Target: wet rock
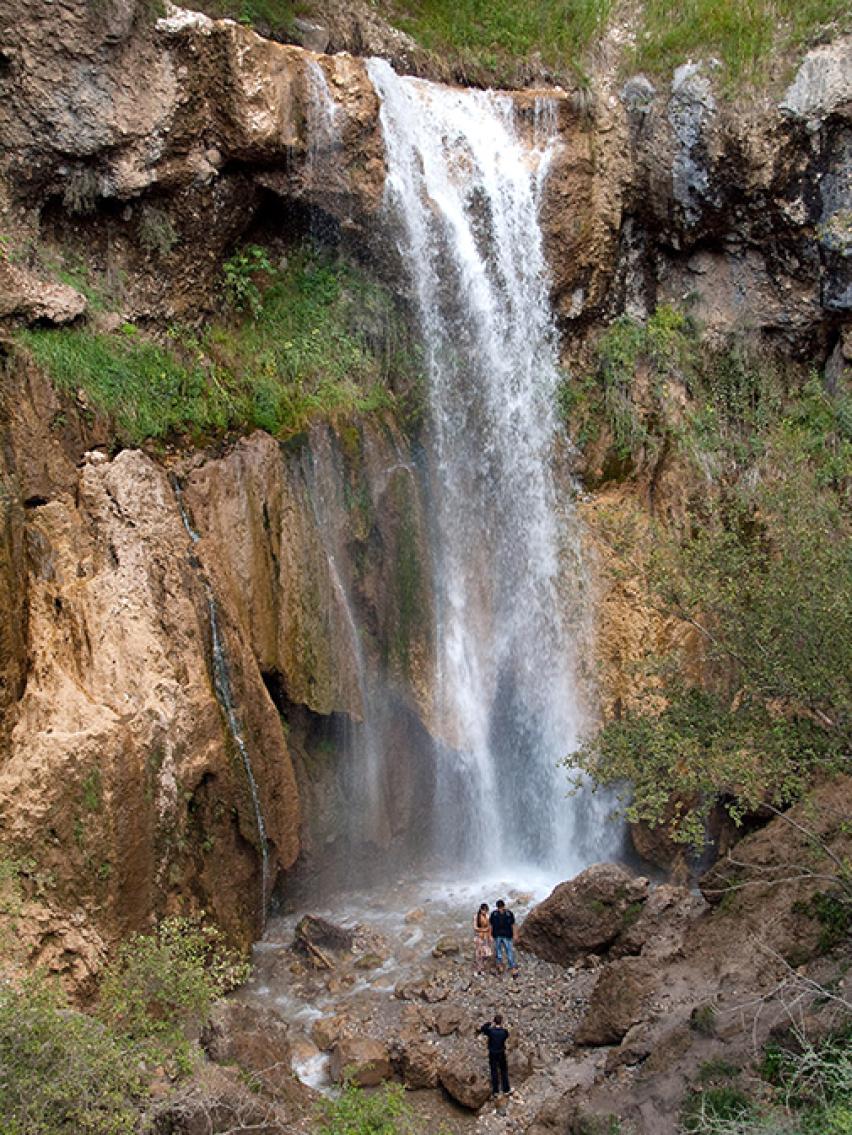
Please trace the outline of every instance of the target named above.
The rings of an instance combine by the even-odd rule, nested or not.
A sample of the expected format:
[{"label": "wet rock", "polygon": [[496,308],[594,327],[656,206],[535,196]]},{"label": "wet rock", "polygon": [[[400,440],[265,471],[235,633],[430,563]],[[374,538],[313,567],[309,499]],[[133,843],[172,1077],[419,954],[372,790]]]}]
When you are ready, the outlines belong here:
[{"label": "wet rock", "polygon": [[299,45],[313,52],[320,54],[324,53],[329,46],[330,36],[329,29],[321,24],[301,17],[295,17],[292,21],[291,26],[294,38]]},{"label": "wet rock", "polygon": [[442,936],[432,949],[432,956],[438,958],[457,955],[460,953],[460,944],[456,938],[449,936]]},{"label": "wet rock", "polygon": [[630,1028],[640,1020],[657,984],[653,965],[644,959],[629,957],[608,964],[602,970],[592,993],[587,1011],[575,1034],[575,1040],[578,1045],[604,1045],[619,1043]]},{"label": "wet rock", "polygon": [[360,1087],[376,1086],[391,1078],[393,1073],[387,1046],[380,1041],[362,1036],[360,1037],[341,1037],[335,1045],[331,1057],[331,1076],[338,1083],[347,1077]]},{"label": "wet rock", "polygon": [[406,913],[404,917],[404,922],[407,924],[415,924],[421,922],[425,917],[425,910],[422,908],[414,908]]},{"label": "wet rock", "polygon": [[646,861],[674,874],[679,879],[686,871],[684,848],[683,844],[677,844],[670,838],[665,821],[653,827],[644,822],[638,822],[627,825],[631,841],[638,854]]},{"label": "wet rock", "polygon": [[308,914],[301,918],[295,929],[292,946],[294,950],[305,955],[316,964],[329,969],[333,963],[328,956],[329,951],[351,950],[354,939],[354,930],[338,926],[318,916]]},{"label": "wet rock", "polygon": [[369,970],[376,969],[382,966],[386,959],[380,954],[373,952],[369,952],[357,958],[354,964],[356,969],[363,970]]},{"label": "wet rock", "polygon": [[478,1111],[491,1096],[491,1086],[487,1071],[487,1058],[484,1053],[455,1053],[441,1060],[438,1076],[440,1084],[456,1102],[471,1110]]},{"label": "wet rock", "polygon": [[343,1013],[328,1017],[323,1017],[314,1022],[311,1033],[313,1041],[321,1051],[329,1051],[347,1031],[351,1026],[349,1019]]},{"label": "wet rock", "polygon": [[648,880],[631,875],[618,865],[598,864],[588,869],[571,881],[558,885],[547,899],[533,908],[521,926],[518,936],[518,946],[556,964],[569,965],[590,952],[603,952],[615,942],[618,937],[637,917],[648,894]]}]

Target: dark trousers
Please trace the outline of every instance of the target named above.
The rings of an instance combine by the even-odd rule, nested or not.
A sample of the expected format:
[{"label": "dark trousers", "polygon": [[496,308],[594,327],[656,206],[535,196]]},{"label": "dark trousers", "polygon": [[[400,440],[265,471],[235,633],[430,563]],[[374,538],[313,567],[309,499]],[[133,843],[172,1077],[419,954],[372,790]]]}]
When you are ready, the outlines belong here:
[{"label": "dark trousers", "polygon": [[495,1053],[489,1053],[489,1063],[492,1092],[496,1095],[500,1089],[498,1080],[502,1082],[502,1091],[507,1094],[510,1090],[506,1052],[497,1054]]}]

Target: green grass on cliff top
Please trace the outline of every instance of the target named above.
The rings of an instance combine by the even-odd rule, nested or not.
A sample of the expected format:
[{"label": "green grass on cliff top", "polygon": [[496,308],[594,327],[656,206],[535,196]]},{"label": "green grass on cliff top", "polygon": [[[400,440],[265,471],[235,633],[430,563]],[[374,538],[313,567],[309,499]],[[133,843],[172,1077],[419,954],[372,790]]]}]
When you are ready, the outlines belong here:
[{"label": "green grass on cliff top", "polygon": [[17,337],[60,390],[76,394],[85,407],[113,418],[120,442],[131,444],[186,433],[198,439],[224,431],[263,428],[282,439],[302,431],[313,418],[379,410],[393,403],[388,378],[410,365],[395,313],[388,295],[347,266],[328,262],[307,251],[292,255],[285,269],[266,276],[257,311],[216,322],[199,337],[174,327],[165,342],[154,342],[128,324],[111,334],[84,327],[20,331]]},{"label": "green grass on cliff top", "polygon": [[[459,77],[475,83],[501,85],[522,84],[530,71],[544,63],[558,79],[587,72],[592,51],[609,23],[621,20],[635,32],[635,44],[623,47],[623,69],[669,74],[686,59],[712,55],[724,62],[729,89],[745,82],[765,82],[773,59],[795,52],[820,38],[852,30],[852,2],[848,0],[644,0],[629,18],[624,0],[379,0],[372,5],[380,16],[447,61]],[[294,16],[305,15],[323,20],[323,0],[201,0],[201,6],[213,16],[230,16],[278,38],[291,38]]]}]

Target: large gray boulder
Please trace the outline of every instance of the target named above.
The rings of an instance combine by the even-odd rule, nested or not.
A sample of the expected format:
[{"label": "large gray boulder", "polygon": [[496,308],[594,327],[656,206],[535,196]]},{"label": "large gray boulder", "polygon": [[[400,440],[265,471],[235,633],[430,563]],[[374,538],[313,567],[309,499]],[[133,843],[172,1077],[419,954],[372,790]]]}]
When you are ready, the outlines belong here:
[{"label": "large gray boulder", "polygon": [[518,946],[548,961],[567,966],[589,953],[602,953],[609,949],[640,915],[648,894],[648,879],[633,876],[616,864],[599,864],[589,868],[571,881],[559,884],[547,899],[532,909],[520,928]]}]

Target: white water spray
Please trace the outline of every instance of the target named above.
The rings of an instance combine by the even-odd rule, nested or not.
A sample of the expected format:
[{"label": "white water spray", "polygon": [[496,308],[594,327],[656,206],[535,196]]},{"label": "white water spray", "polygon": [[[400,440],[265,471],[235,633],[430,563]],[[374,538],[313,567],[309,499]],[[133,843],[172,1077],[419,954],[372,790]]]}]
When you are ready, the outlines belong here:
[{"label": "white water spray", "polygon": [[371,60],[368,71],[380,99],[387,160],[386,204],[388,223],[396,227],[401,260],[409,274],[422,329],[430,391],[431,427],[430,498],[436,571],[438,716],[449,743],[439,758],[435,845],[472,868],[524,865],[552,869],[565,878],[604,850],[598,823],[592,847],[582,845],[582,806],[566,799],[567,777],[557,762],[576,746],[582,716],[575,675],[574,643],[563,622],[565,563],[578,554],[559,519],[552,467],[556,428],[554,396],[559,376],[538,207],[540,191],[557,143],[553,101],[541,99],[535,108],[531,144],[522,139],[512,98],[489,92],[454,89],[396,75],[385,61]]}]

